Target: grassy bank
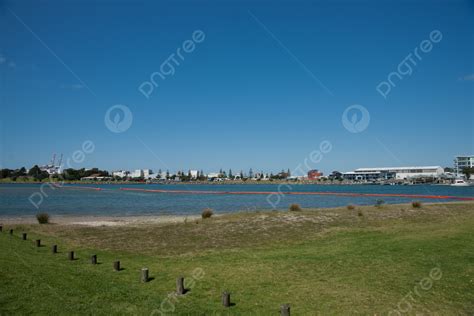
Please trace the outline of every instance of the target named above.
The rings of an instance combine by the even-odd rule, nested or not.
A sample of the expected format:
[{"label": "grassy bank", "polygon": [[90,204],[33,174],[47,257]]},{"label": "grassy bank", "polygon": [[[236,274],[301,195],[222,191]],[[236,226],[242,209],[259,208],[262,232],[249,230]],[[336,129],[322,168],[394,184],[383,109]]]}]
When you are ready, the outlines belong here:
[{"label": "grassy bank", "polygon": [[[14,236],[9,236],[5,226],[0,236],[0,314],[147,314],[173,310],[175,314],[212,315],[278,315],[280,304],[289,303],[293,315],[361,314],[386,315],[400,307],[409,314],[472,315],[474,308],[474,203],[452,203],[426,206],[414,209],[407,205],[393,205],[358,207],[352,210],[343,208],[319,211],[241,213],[208,219],[171,224],[110,227],[87,227],[49,224],[16,226]],[[181,297],[168,296],[175,290],[175,280],[182,274],[189,282],[190,291]],[[234,307],[221,307],[220,297],[223,290],[229,290]],[[149,267],[152,280],[145,284],[139,282],[141,267]],[[78,260],[71,262],[66,259],[66,250],[76,250]],[[120,260],[124,270],[117,272],[112,269],[113,260]],[[93,266],[88,262],[92,253],[98,254],[99,265]],[[31,240],[41,238],[46,247],[36,248]],[[58,243],[60,253],[52,255],[49,246]],[[22,241],[19,234],[25,230],[29,233],[29,241]],[[411,299],[408,306],[402,299],[411,293]]]}]

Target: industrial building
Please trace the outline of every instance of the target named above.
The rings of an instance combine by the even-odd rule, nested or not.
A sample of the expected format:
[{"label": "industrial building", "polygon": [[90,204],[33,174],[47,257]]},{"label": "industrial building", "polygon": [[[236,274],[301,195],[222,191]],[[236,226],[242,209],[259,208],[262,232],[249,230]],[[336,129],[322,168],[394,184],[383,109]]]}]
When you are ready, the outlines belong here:
[{"label": "industrial building", "polygon": [[343,178],[348,180],[363,181],[388,180],[392,179],[399,180],[406,180],[412,178],[426,177],[430,177],[437,178],[444,174],[444,169],[440,166],[416,166],[412,167],[392,167],[370,168],[359,168],[351,172],[343,173]]}]

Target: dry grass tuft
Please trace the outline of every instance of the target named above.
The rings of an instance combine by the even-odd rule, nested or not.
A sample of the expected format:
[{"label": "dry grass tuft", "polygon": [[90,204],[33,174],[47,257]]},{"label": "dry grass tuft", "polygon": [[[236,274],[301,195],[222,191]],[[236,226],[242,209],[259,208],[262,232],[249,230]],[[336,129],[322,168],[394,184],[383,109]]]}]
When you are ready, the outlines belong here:
[{"label": "dry grass tuft", "polygon": [[289,210],[293,212],[296,211],[302,211],[302,209],[299,204],[291,204],[289,208]]},{"label": "dry grass tuft", "polygon": [[48,224],[49,222],[49,215],[50,214],[42,212],[44,213],[38,213],[36,216],[37,219],[39,224]]},{"label": "dry grass tuft", "polygon": [[422,207],[422,203],[418,201],[413,201],[412,203],[412,207],[415,208],[420,208]]},{"label": "dry grass tuft", "polygon": [[213,214],[214,214],[212,209],[211,208],[207,208],[203,210],[201,215],[203,219],[211,218]]}]

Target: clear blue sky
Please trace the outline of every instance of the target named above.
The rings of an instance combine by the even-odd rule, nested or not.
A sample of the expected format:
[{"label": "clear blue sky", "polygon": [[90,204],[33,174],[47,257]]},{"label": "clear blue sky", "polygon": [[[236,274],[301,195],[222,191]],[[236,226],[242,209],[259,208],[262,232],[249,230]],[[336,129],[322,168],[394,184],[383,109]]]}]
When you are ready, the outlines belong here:
[{"label": "clear blue sky", "polygon": [[[434,165],[451,166],[454,154],[474,154],[474,1],[342,1],[5,1],[0,1],[0,26],[3,31],[0,43],[0,93],[1,111],[0,166],[12,168],[47,163],[54,151],[69,157],[86,140],[94,141],[95,151],[74,167],[97,167],[107,169],[201,169],[215,171],[220,169],[277,171],[283,168],[296,168],[324,140],[330,141],[333,147],[314,168],[329,172],[333,170],[348,171],[358,167],[407,165]],[[185,42],[195,30],[202,30],[207,37],[175,68],[175,74],[161,81],[148,100],[136,88]],[[375,88],[409,54],[434,30],[441,30],[443,37],[413,68],[413,73],[398,80],[385,100]],[[105,127],[104,118],[106,111],[115,104],[125,104],[133,112],[133,125],[123,133],[113,133]],[[352,104],[361,104],[370,112],[370,123],[366,130],[353,134],[344,129],[341,119],[343,111]]]}]

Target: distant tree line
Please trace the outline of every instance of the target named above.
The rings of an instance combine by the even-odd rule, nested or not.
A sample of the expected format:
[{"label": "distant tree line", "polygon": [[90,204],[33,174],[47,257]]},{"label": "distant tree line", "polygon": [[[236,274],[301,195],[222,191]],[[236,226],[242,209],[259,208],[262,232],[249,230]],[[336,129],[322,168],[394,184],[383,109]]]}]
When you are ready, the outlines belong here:
[{"label": "distant tree line", "polygon": [[41,169],[38,165],[34,165],[32,168],[27,171],[24,167],[17,169],[0,169],[0,179],[4,179],[9,178],[13,181],[15,181],[19,178],[31,178],[36,181],[42,181],[42,180],[50,177],[54,179],[71,180],[69,181],[79,180],[83,177],[88,177],[93,175],[100,176],[107,176],[109,175],[108,171],[101,170],[97,168],[87,169],[76,169],[68,168],[70,169],[65,169],[61,175],[55,174],[51,175],[46,171]]}]

